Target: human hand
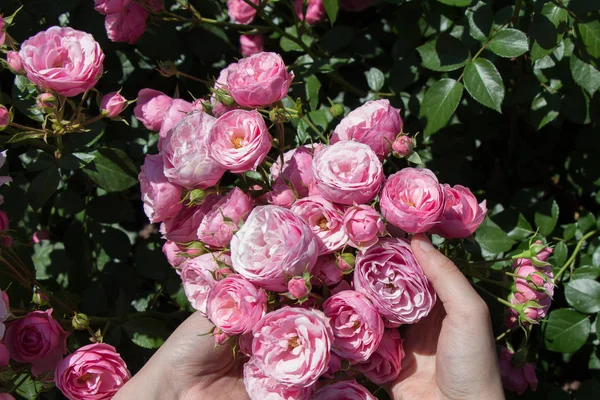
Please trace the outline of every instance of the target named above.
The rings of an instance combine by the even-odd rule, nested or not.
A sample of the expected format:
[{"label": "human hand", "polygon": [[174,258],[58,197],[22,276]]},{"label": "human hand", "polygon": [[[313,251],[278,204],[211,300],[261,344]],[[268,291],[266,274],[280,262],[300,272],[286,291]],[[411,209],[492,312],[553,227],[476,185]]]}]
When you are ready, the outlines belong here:
[{"label": "human hand", "polygon": [[504,398],[488,307],[455,265],[432,246],[428,238],[423,234],[414,236],[410,245],[417,260],[436,291],[439,300],[428,317],[416,324],[408,326],[403,336],[406,354],[400,375],[388,388],[394,400],[458,399],[463,400],[478,399],[495,400]]}]

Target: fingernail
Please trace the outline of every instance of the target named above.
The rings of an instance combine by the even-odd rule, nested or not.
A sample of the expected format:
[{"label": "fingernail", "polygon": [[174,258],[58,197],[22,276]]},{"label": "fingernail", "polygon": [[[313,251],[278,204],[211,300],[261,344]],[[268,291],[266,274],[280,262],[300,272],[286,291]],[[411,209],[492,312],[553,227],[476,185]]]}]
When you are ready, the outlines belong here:
[{"label": "fingernail", "polygon": [[422,250],[426,252],[428,252],[434,250],[434,248],[430,241],[429,241],[424,235],[419,238],[419,245]]}]

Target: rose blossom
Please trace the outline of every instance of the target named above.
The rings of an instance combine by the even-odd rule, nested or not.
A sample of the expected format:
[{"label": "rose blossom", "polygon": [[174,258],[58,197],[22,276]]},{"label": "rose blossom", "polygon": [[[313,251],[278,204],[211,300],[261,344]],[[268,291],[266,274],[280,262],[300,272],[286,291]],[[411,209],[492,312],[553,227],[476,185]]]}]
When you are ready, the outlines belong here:
[{"label": "rose blossom", "polygon": [[168,132],[163,142],[162,148],[165,176],[171,181],[189,189],[197,188],[205,189],[215,185],[227,171],[209,156],[208,139],[210,131],[216,121],[215,118],[204,112],[192,111],[179,122],[172,130]]},{"label": "rose blossom", "polygon": [[136,106],[134,109],[134,114],[137,119],[144,124],[147,129],[154,131],[159,131],[165,114],[171,105],[173,99],[162,92],[151,89],[142,89],[138,94],[138,98]]},{"label": "rose blossom", "polygon": [[94,87],[102,75],[104,55],[99,45],[90,34],[67,27],[58,27],[54,26],[37,34],[23,42],[19,54],[29,80],[44,90],[51,90],[68,97],[76,96]]},{"label": "rose blossom", "polygon": [[485,217],[487,211],[486,204],[486,200],[479,204],[476,198],[468,188],[458,185],[451,187],[446,184],[442,184],[445,200],[445,210],[442,216],[441,223],[434,227],[434,232],[446,238],[462,238],[467,237],[474,233]]},{"label": "rose blossom", "polygon": [[160,129],[159,134],[159,150],[163,149],[162,148],[162,143],[167,135],[177,124],[180,121],[193,109],[193,105],[189,102],[181,99],[174,99],[166,111],[163,118]]},{"label": "rose blossom", "polygon": [[263,51],[264,41],[264,36],[260,34],[255,34],[251,35],[240,35],[240,45],[242,56],[247,57],[259,53]]},{"label": "rose blossom", "polygon": [[408,240],[397,238],[385,238],[380,240],[378,244],[371,247],[363,253],[356,256],[354,275],[354,286],[355,290],[364,294],[372,301],[375,307],[384,318],[388,327],[415,323],[428,314],[435,303],[436,297],[435,292],[417,262],[413,254]]},{"label": "rose blossom", "polygon": [[125,363],[114,347],[103,343],[94,343],[82,347],[66,357],[58,365],[55,372],[54,382],[63,395],[71,400],[87,399],[92,400],[110,399],[130,379],[131,375]]},{"label": "rose blossom", "polygon": [[306,14],[303,14],[304,0],[295,0],[295,10],[297,15],[300,20],[304,20],[307,24],[312,25],[316,24],[323,19],[326,13],[322,0],[307,0]]},{"label": "rose blossom", "polygon": [[425,232],[434,227],[438,224],[444,211],[444,192],[434,173],[427,169],[405,168],[389,176],[383,186],[380,198],[380,208],[385,219],[393,225],[409,233],[418,233]]},{"label": "rose blossom", "polygon": [[334,399],[355,400],[378,400],[369,391],[368,389],[354,381],[339,381],[327,385],[317,391],[312,399],[315,400],[330,400]]},{"label": "rose blossom", "polygon": [[274,183],[272,187],[274,189],[266,194],[266,201],[270,204],[287,208],[290,208],[296,200],[297,198],[296,192],[286,184],[283,178],[278,178]]},{"label": "rose blossom", "polygon": [[255,359],[244,364],[243,375],[243,379],[246,391],[251,400],[308,400],[314,387],[305,387],[284,385],[269,377],[258,367]]},{"label": "rose blossom", "polygon": [[44,311],[35,311],[31,312],[25,317],[9,324],[4,339],[13,360],[19,362],[32,363],[32,375],[38,376],[47,371],[53,370],[62,358],[62,355],[66,353],[66,340],[68,333],[64,331],[58,322],[51,317],[53,310],[51,309]]},{"label": "rose blossom", "polygon": [[281,168],[281,157],[277,157],[276,161],[272,165],[270,169],[271,175],[275,181],[275,185],[279,182],[291,186],[301,199],[302,198],[311,195],[319,194],[316,184],[315,177],[312,170],[312,166],[313,154],[322,149],[322,144],[317,144],[313,145],[308,145],[290,150],[284,153],[284,161],[283,168]]},{"label": "rose blossom", "polygon": [[403,123],[398,110],[392,107],[388,100],[374,100],[366,103],[362,106],[352,111],[345,117],[340,122],[333,132],[331,139],[332,144],[344,140],[352,140],[369,145],[382,161],[390,152],[392,144],[397,136],[402,130]]},{"label": "rose blossom", "polygon": [[135,44],[140,37],[142,36],[146,29],[146,21],[149,14],[147,10],[139,4],[132,1],[125,9],[117,13],[107,15],[105,21],[105,28],[109,39],[114,42],[123,42],[131,44]]},{"label": "rose blossom", "polygon": [[211,210],[213,205],[220,199],[220,196],[215,194],[209,194],[201,205],[189,207],[183,207],[177,215],[173,218],[165,220],[161,226],[161,233],[169,240],[179,243],[185,243],[197,240],[197,231],[205,215]]},{"label": "rose blossom", "polygon": [[283,207],[270,206],[257,206],[250,214],[242,228],[233,237],[231,243],[232,262],[235,270],[250,281],[269,290],[282,292],[287,290],[286,277],[299,276],[306,271],[310,273],[314,266],[318,253],[318,243],[309,226],[299,217]]},{"label": "rose blossom", "polygon": [[25,68],[24,70],[23,64],[18,52],[14,51],[9,51],[7,54],[7,62],[14,73],[18,74],[22,74],[25,73]]},{"label": "rose blossom", "polygon": [[144,163],[138,176],[139,179],[144,211],[151,223],[160,222],[167,219],[176,217],[183,207],[180,201],[181,197],[182,188],[168,181],[163,172],[163,159],[161,155],[146,155]]},{"label": "rose blossom", "polygon": [[8,348],[4,343],[0,342],[0,369],[9,365],[10,358],[10,354]]},{"label": "rose blossom", "polygon": [[129,4],[131,0],[95,0],[95,10],[101,14],[106,15],[121,12]]},{"label": "rose blossom", "polygon": [[378,312],[364,295],[355,291],[349,290],[338,293],[327,299],[323,305],[323,312],[330,320],[334,335],[332,350],[341,357],[353,363],[363,362],[369,359],[380,343],[384,332],[384,323]]},{"label": "rose blossom", "polygon": [[288,283],[288,289],[289,293],[297,299],[305,299],[308,295],[310,290],[306,282],[303,278],[297,277],[293,277]]},{"label": "rose blossom", "polygon": [[184,250],[180,248],[178,244],[172,241],[166,241],[162,248],[163,253],[167,259],[168,263],[175,268],[179,267],[183,262],[188,259],[183,255]]},{"label": "rose blossom", "polygon": [[265,291],[257,287],[239,275],[230,275],[214,284],[209,292],[206,308],[206,313],[208,317],[216,326],[229,335],[236,335],[250,332],[266,312],[267,298]]},{"label": "rose blossom", "polygon": [[521,366],[513,365],[512,360],[513,356],[513,352],[506,347],[502,347],[500,352],[499,361],[500,370],[504,388],[509,391],[517,392],[518,395],[521,395],[530,387],[532,391],[536,391],[538,382],[535,371],[535,366],[530,363],[523,363]]},{"label": "rose blossom", "polygon": [[284,98],[287,94],[294,76],[293,72],[288,73],[285,65],[281,56],[275,53],[267,52],[262,52],[240,60],[237,69],[229,73],[227,80],[228,87],[231,95],[237,104],[243,107],[250,108],[254,108],[269,105]]},{"label": "rose blossom", "polygon": [[343,272],[340,266],[341,258],[331,254],[326,254],[328,255],[319,256],[313,271],[313,279],[310,281],[317,286],[327,285],[325,286],[331,286],[337,284],[343,278]]},{"label": "rose blossom", "polygon": [[100,103],[100,109],[102,113],[106,113],[106,117],[112,118],[117,116],[123,111],[127,104],[127,100],[121,95],[117,92],[112,92],[103,96]]},{"label": "rose blossom", "polygon": [[348,238],[343,228],[343,220],[344,210],[339,206],[333,204],[322,196],[316,195],[297,200],[290,210],[306,221],[317,238],[320,245],[319,255],[330,253],[340,249],[346,244]]},{"label": "rose blossom", "polygon": [[209,155],[221,166],[234,173],[243,173],[257,168],[264,159],[271,148],[271,137],[263,118],[256,110],[249,111],[243,110],[232,110],[219,117],[211,129],[208,137]]},{"label": "rose blossom", "polygon": [[0,341],[3,338],[6,328],[3,321],[6,321],[11,314],[10,312],[9,299],[8,294],[4,291],[0,291]]},{"label": "rose blossom", "polygon": [[385,235],[385,225],[379,213],[369,205],[363,204],[350,207],[346,210],[343,221],[344,229],[348,236],[349,240],[348,242],[351,246],[363,251],[378,242],[380,236]]},{"label": "rose blossom", "polygon": [[384,179],[382,164],[369,146],[358,142],[350,141],[340,141],[316,153],[313,159],[312,168],[317,184],[317,188],[322,195],[329,200],[338,203],[349,205],[365,203],[373,199],[377,194]]},{"label": "rose blossom", "polygon": [[364,10],[372,6],[375,0],[340,0],[340,6],[343,10],[351,12],[359,12]]},{"label": "rose blossom", "polygon": [[2,105],[0,105],[0,130],[2,130],[8,126],[11,121],[10,120],[10,113],[6,107]]},{"label": "rose blossom", "polygon": [[392,148],[395,154],[400,157],[405,157],[412,153],[414,148],[413,139],[406,135],[402,135],[397,137],[392,144]]},{"label": "rose blossom", "polygon": [[331,343],[333,342],[333,333],[327,317],[320,311],[300,308],[284,307],[264,316],[253,331],[254,339],[252,348],[253,352],[253,357],[259,368],[263,370],[265,374],[283,384],[307,387],[315,383],[318,379],[327,369],[330,358]]},{"label": "rose blossom", "polygon": [[188,259],[181,264],[181,278],[183,285],[184,291],[192,307],[206,316],[208,296],[211,289],[216,282],[213,273],[218,270],[231,266],[231,259],[228,254],[220,253],[206,253],[194,258]]},{"label": "rose blossom", "polygon": [[[240,24],[250,24],[253,20],[256,14],[256,9],[252,6],[248,4],[243,0],[228,0],[227,3],[228,10],[228,14],[233,22]],[[257,5],[259,4],[259,0],[251,0],[249,1]]]},{"label": "rose blossom", "polygon": [[377,384],[382,385],[397,378],[401,370],[401,362],[405,355],[402,344],[402,340],[397,329],[386,329],[384,333],[381,342],[373,355],[365,362],[357,365],[356,368],[364,374],[368,379]]}]

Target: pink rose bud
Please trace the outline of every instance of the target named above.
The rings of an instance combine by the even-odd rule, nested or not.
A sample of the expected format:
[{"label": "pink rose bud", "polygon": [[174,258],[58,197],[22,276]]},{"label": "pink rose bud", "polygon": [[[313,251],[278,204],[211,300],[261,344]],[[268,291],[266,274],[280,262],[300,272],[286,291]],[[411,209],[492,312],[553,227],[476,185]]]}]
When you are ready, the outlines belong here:
[{"label": "pink rose bud", "polygon": [[187,101],[180,99],[174,99],[171,104],[166,111],[162,121],[159,133],[159,144],[158,142],[159,151],[162,150],[162,143],[169,132],[193,109],[193,104]]},{"label": "pink rose bud", "polygon": [[361,205],[353,206],[347,209],[344,216],[343,223],[344,229],[347,234],[349,239],[348,244],[362,251],[363,251],[375,244],[379,241],[379,237],[385,235],[385,224],[379,213],[375,209],[368,205],[363,204]]},{"label": "pink rose bud", "polygon": [[0,131],[7,127],[11,121],[11,118],[9,110],[4,106],[0,104]]},{"label": "pink rose bud", "polygon": [[396,238],[385,238],[380,240],[377,246],[370,247],[366,252],[357,255],[354,273],[354,286],[355,290],[364,294],[369,298],[384,319],[388,327],[415,323],[428,315],[436,301],[436,294],[416,260],[412,252],[409,240]]},{"label": "pink rose bud", "polygon": [[307,282],[303,278],[299,277],[293,277],[288,283],[288,289],[289,293],[297,299],[301,300],[307,297],[311,289],[307,286]]},{"label": "pink rose bud", "polygon": [[260,34],[256,34],[252,35],[240,35],[240,45],[242,56],[247,57],[259,53],[263,52],[264,40],[264,36]]},{"label": "pink rose bud", "polygon": [[37,377],[45,372],[53,371],[66,352],[66,339],[68,335],[63,329],[57,321],[52,318],[53,309],[43,311],[35,311],[28,314],[23,319],[19,319],[11,323],[7,328],[4,340],[9,349],[13,361],[28,363],[32,364],[32,374]]},{"label": "pink rose bud", "polygon": [[360,12],[372,6],[375,0],[340,0],[340,6],[343,10],[351,12]]},{"label": "pink rose bud", "polygon": [[37,97],[36,102],[37,107],[42,109],[43,108],[52,108],[56,106],[56,98],[53,94],[49,93],[42,93]]},{"label": "pink rose bud", "polygon": [[208,296],[210,291],[216,282],[214,273],[220,269],[224,269],[231,266],[231,260],[229,255],[224,253],[206,253],[197,257],[185,260],[181,266],[181,272],[180,276],[183,284],[184,291],[192,307],[201,313],[206,316]]},{"label": "pink rose bud", "polygon": [[111,14],[118,13],[124,10],[129,4],[132,0],[95,0],[95,10],[101,14],[106,15]]},{"label": "pink rose bud", "polygon": [[509,314],[506,323],[507,326],[512,329],[519,325],[526,326],[534,324],[538,324],[541,320],[545,318],[551,305],[552,298],[532,291],[533,294],[538,294],[539,298],[531,300],[525,300],[526,293],[510,293],[508,300],[514,307],[509,309]]},{"label": "pink rose bud", "polygon": [[128,101],[121,95],[117,92],[113,92],[103,96],[100,103],[100,110],[105,116],[109,118],[113,118],[119,115],[124,109],[127,105]]},{"label": "pink rose bud", "polygon": [[472,235],[482,222],[487,212],[486,204],[486,200],[478,204],[477,199],[468,188],[460,185],[456,185],[452,188],[446,184],[442,184],[445,200],[445,209],[440,223],[434,227],[433,232],[438,234],[446,238],[463,238]]},{"label": "pink rose bud", "polygon": [[524,363],[520,365],[513,364],[513,352],[507,348],[503,347],[500,352],[499,363],[502,380],[504,388],[509,391],[515,392],[519,395],[521,395],[530,387],[532,391],[536,391],[538,382],[535,371],[535,366],[530,363]]},{"label": "pink rose bud", "polygon": [[39,288],[35,287],[33,291],[32,299],[32,303],[33,303],[40,306],[45,306],[49,304],[49,300],[47,296],[42,293],[39,289]]},{"label": "pink rose bud", "polygon": [[216,345],[221,345],[225,343],[229,338],[229,337],[226,333],[219,330],[219,328],[215,328],[213,332],[213,336]]},{"label": "pink rose bud", "polygon": [[349,290],[338,293],[327,299],[323,305],[323,312],[330,320],[334,335],[332,351],[353,364],[367,361],[379,346],[384,332],[384,323],[381,317],[370,301],[362,294],[355,291]]},{"label": "pink rose bud", "polygon": [[359,384],[355,381],[344,380],[328,384],[318,390],[312,398],[314,400],[329,400],[333,399],[356,400],[377,400],[377,398],[371,394],[367,388]]},{"label": "pink rose bud", "polygon": [[541,248],[536,254],[535,258],[542,262],[546,262],[550,256],[553,252],[553,249],[543,244],[541,240],[538,240],[533,244],[538,246],[542,246]]},{"label": "pink rose bud", "polygon": [[19,74],[24,74],[25,70],[20,56],[18,52],[14,51],[9,51],[7,54],[7,62],[10,67],[13,71],[14,73]]},{"label": "pink rose bud", "polygon": [[0,14],[0,46],[4,45],[6,38],[6,34],[4,30],[5,28],[5,22],[2,16]]},{"label": "pink rose bud", "polygon": [[243,107],[252,108],[267,106],[280,100],[286,96],[294,76],[293,72],[287,72],[286,67],[281,56],[275,53],[263,52],[241,59],[238,63],[238,67],[233,71],[229,73],[227,80],[229,91],[236,103]]},{"label": "pink rose bud", "polygon": [[271,148],[271,137],[263,117],[255,110],[250,111],[242,110],[232,110],[219,117],[211,129],[208,139],[209,152],[211,157],[224,168],[234,173],[243,173],[257,168],[264,159]]},{"label": "pink rose bud", "polygon": [[258,206],[251,212],[242,228],[233,237],[231,243],[232,260],[235,271],[250,281],[268,290],[283,292],[287,290],[287,278],[303,275],[304,272],[311,272],[315,264],[318,253],[318,243],[310,228],[304,220],[285,208],[274,206]]},{"label": "pink rose bud", "polygon": [[414,146],[413,139],[405,135],[400,135],[392,144],[392,148],[395,154],[399,157],[405,157],[409,155],[413,152]]},{"label": "pink rose bud", "polygon": [[523,302],[527,300],[536,300],[548,296],[552,297],[554,294],[554,279],[551,265],[540,267],[535,267],[529,259],[517,259],[513,265],[513,273],[516,275],[515,280],[515,290],[519,301]]},{"label": "pink rose bud", "polygon": [[378,193],[384,178],[382,163],[374,152],[368,145],[353,141],[344,140],[329,146],[315,154],[312,165],[312,169],[317,183],[317,187],[322,196],[335,203],[349,205],[365,203],[373,199]]},{"label": "pink rose bud", "polygon": [[310,281],[316,286],[324,286],[322,285],[331,286],[337,284],[343,278],[343,272],[339,264],[339,258],[332,254],[329,254],[318,257],[316,264],[313,271],[313,279]]},{"label": "pink rose bud", "polygon": [[[253,20],[256,14],[256,9],[243,0],[228,0],[227,3],[228,10],[228,14],[233,22],[240,24],[250,24]],[[259,4],[259,0],[251,0],[249,1],[257,5]]]},{"label": "pink rose bud", "polygon": [[438,225],[445,210],[445,204],[444,191],[433,172],[427,169],[405,168],[389,176],[383,186],[380,197],[380,207],[384,218],[393,225],[409,233],[418,233],[425,232]]},{"label": "pink rose bud", "polygon": [[349,274],[348,273],[353,271],[355,263],[355,258],[353,254],[351,253],[341,253],[337,258],[337,262],[339,267],[342,271],[345,274]]},{"label": "pink rose bud", "polygon": [[107,15],[105,21],[105,28],[109,39],[114,42],[123,42],[131,44],[135,44],[140,37],[142,36],[146,29],[146,21],[149,14],[147,10],[137,3],[132,2],[124,9],[117,13]]},{"label": "pink rose bud", "polygon": [[402,340],[397,329],[386,329],[380,344],[373,355],[366,362],[358,364],[356,368],[364,374],[369,379],[380,386],[397,378],[401,370],[401,363],[405,355],[402,344]]},{"label": "pink rose bud", "polygon": [[85,92],[94,87],[102,75],[104,55],[99,45],[90,34],[67,27],[59,27],[55,26],[37,34],[23,42],[19,54],[29,80],[44,90],[54,91],[61,95],[71,97]]},{"label": "pink rose bud", "polygon": [[313,147],[309,145],[297,148],[288,151],[284,153],[284,165],[281,169],[281,156],[277,158],[270,168],[270,172],[276,184],[282,182],[293,188],[300,198],[306,197],[310,195],[319,194],[316,185],[316,181],[312,169],[313,152],[321,149],[323,145],[317,144]]},{"label": "pink rose bud", "polygon": [[165,176],[163,170],[163,158],[159,155],[146,155],[144,163],[138,176],[140,183],[141,194],[144,205],[144,211],[151,223],[161,222],[166,219],[175,218],[182,209],[181,198],[182,188],[179,186],[170,182]]},{"label": "pink rose bud", "polygon": [[266,314],[253,330],[254,339],[253,344],[253,357],[258,366],[265,374],[282,384],[307,387],[313,385],[323,373],[327,371],[332,343],[334,338],[332,329],[327,318],[321,311],[300,308],[285,307]]},{"label": "pink rose bud", "polygon": [[[180,247],[177,243],[170,241],[166,241],[162,248],[163,253],[167,259],[170,265],[177,269],[180,265],[194,255],[196,255],[202,251],[199,249],[187,249]],[[186,254],[190,256],[190,257],[187,257]]]},{"label": "pink rose bud", "polygon": [[165,238],[172,241],[183,244],[197,240],[197,231],[205,215],[211,210],[213,205],[222,197],[215,194],[211,194],[206,197],[201,205],[188,207],[183,207],[175,217],[165,220],[160,229]]},{"label": "pink rose bud", "polygon": [[305,0],[294,0],[296,14],[300,20],[304,20],[307,24],[312,25],[316,24],[324,18],[326,14],[325,8],[323,4],[322,0],[306,0],[307,5],[305,15],[303,12]]},{"label": "pink rose bud", "polygon": [[402,130],[403,122],[400,116],[398,109],[392,107],[388,100],[376,100],[367,102],[367,103],[351,112],[344,118],[340,122],[333,132],[331,139],[332,144],[344,140],[353,140],[370,146],[381,161],[390,153],[392,144],[398,134]]},{"label": "pink rose bud", "polygon": [[151,89],[142,89],[138,94],[138,98],[136,106],[134,109],[134,114],[137,119],[144,124],[147,129],[154,131],[159,131],[165,114],[173,102],[172,98],[159,91]]},{"label": "pink rose bud", "polygon": [[69,400],[86,399],[110,399],[132,377],[124,361],[112,346],[102,343],[95,343],[82,347],[70,354],[57,366],[54,379],[56,386]]},{"label": "pink rose bud", "polygon": [[209,133],[217,120],[205,112],[192,111],[179,122],[172,130],[168,132],[163,142],[162,148],[165,176],[172,182],[189,189],[205,189],[215,185],[227,170],[209,156]]},{"label": "pink rose bud", "polygon": [[273,185],[273,190],[267,193],[266,196],[267,202],[272,205],[284,207],[289,208],[293,205],[297,198],[296,192],[286,184],[283,178],[278,178]]},{"label": "pink rose bud", "polygon": [[10,358],[10,354],[8,348],[4,343],[0,342],[0,369],[9,365]]},{"label": "pink rose bud", "polygon": [[280,399],[309,400],[313,390],[313,386],[306,387],[285,385],[270,377],[258,366],[256,360],[252,359],[244,364],[243,375],[243,380],[246,391],[251,400],[264,400],[269,399],[276,400]]}]

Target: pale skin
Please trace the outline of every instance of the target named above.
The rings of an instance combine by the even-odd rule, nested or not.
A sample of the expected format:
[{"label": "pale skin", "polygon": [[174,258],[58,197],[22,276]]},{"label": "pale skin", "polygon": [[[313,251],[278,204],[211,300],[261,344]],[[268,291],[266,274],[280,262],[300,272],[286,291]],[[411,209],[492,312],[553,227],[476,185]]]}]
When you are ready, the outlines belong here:
[{"label": "pale skin", "polygon": [[[386,388],[393,400],[500,400],[504,398],[492,330],[487,306],[468,281],[452,262],[436,250],[424,235],[416,235],[411,243],[414,254],[437,293],[439,301],[426,319],[403,330],[405,356],[400,376]],[[189,317],[170,337],[151,359],[117,394],[113,399],[118,400],[135,398],[200,400],[204,399],[227,400],[249,400],[243,385],[241,362],[235,359],[228,345],[214,348],[214,339],[210,336],[198,336],[213,329],[211,323],[198,313]]]}]

